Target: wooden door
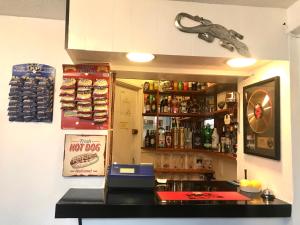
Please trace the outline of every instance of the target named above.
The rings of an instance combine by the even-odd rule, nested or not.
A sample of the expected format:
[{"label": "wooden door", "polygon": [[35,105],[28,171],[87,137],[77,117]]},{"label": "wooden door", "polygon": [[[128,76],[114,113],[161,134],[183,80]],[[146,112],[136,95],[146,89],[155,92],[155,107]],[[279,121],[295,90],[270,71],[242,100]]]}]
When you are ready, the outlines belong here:
[{"label": "wooden door", "polygon": [[114,118],[113,139],[112,163],[116,162],[124,164],[130,164],[139,163],[140,155],[141,140],[140,136],[141,110],[141,106],[139,98],[139,89],[129,85],[125,85],[117,81],[115,88]]}]

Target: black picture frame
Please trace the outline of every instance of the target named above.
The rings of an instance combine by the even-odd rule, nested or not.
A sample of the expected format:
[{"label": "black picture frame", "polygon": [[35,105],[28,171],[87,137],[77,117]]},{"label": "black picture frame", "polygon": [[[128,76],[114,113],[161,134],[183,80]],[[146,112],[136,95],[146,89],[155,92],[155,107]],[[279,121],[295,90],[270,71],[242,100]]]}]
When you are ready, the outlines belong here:
[{"label": "black picture frame", "polygon": [[244,134],[244,153],[276,160],[280,160],[281,151],[280,138],[280,78],[278,76],[243,87],[243,112]]}]

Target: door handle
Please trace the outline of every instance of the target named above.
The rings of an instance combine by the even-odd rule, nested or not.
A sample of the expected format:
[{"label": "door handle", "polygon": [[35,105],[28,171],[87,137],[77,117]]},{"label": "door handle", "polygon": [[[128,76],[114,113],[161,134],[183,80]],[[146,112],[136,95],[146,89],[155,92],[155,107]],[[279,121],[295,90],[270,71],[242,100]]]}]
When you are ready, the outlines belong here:
[{"label": "door handle", "polygon": [[132,129],[132,133],[133,135],[137,135],[138,133],[138,129]]}]

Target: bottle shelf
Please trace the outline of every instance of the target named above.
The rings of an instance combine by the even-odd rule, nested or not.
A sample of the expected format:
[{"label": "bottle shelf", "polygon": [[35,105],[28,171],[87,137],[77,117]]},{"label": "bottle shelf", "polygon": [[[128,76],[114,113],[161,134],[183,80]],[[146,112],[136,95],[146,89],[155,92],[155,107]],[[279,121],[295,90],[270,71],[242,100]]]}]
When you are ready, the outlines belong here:
[{"label": "bottle shelf", "polygon": [[197,90],[199,91],[191,90],[185,90],[187,91],[181,90],[182,91],[176,90],[168,90],[164,91],[160,91],[159,94],[162,95],[178,95],[182,96],[189,95],[202,95],[206,94],[206,90]]},{"label": "bottle shelf", "polygon": [[189,173],[206,174],[211,174],[215,172],[214,170],[207,169],[203,168],[199,169],[184,169],[162,168],[156,168],[155,171],[157,173]]},{"label": "bottle shelf", "polygon": [[141,115],[146,116],[153,116],[151,117],[157,116],[157,113],[144,113]]},{"label": "bottle shelf", "polygon": [[165,152],[170,153],[168,152],[175,153],[197,153],[208,154],[220,157],[228,158],[229,159],[236,160],[236,154],[230,153],[219,152],[214,150],[206,149],[203,148],[199,149],[189,149],[171,148],[146,148],[142,147],[142,149],[146,151],[150,151],[158,153],[159,152],[163,153]]},{"label": "bottle shelf", "polygon": [[223,110],[218,110],[213,112],[209,112],[191,113],[144,113],[141,115],[146,116],[151,116],[168,117],[212,117],[216,115],[220,115],[230,113],[230,109],[221,109]]}]

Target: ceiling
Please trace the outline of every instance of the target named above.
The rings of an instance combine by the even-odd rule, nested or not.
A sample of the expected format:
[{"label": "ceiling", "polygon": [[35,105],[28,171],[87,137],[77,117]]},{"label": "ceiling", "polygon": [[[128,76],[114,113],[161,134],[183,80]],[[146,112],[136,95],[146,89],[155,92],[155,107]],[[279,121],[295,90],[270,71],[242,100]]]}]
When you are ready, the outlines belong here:
[{"label": "ceiling", "polygon": [[201,3],[220,4],[238,5],[247,6],[265,7],[278,8],[287,8],[297,1],[298,0],[175,0],[173,1],[178,1],[197,2]]},{"label": "ceiling", "polygon": [[[25,17],[48,18],[52,19],[65,20],[66,0],[0,0],[0,15],[4,15]],[[176,1],[184,1],[204,3],[219,4],[225,4],[240,5],[249,6],[268,7],[283,8],[287,8],[298,0],[173,0]]]}]

